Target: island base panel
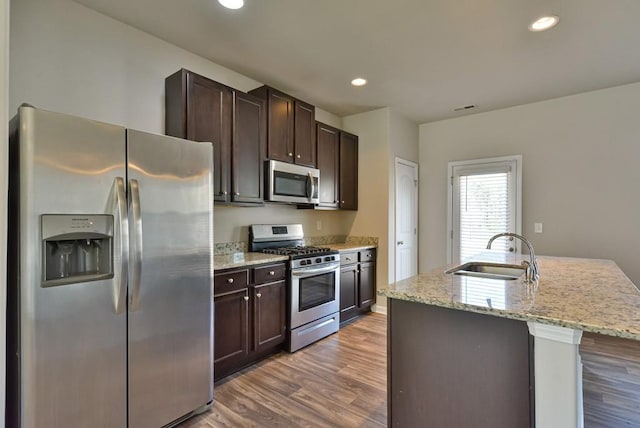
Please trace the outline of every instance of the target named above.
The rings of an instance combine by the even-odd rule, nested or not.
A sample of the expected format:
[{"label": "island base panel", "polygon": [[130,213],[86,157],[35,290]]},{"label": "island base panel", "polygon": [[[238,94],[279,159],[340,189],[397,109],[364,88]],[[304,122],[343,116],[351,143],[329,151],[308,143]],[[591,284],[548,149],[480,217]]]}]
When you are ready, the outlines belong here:
[{"label": "island base panel", "polygon": [[494,428],[533,427],[533,384],[532,365],[533,345],[526,323],[492,316],[455,310],[395,299],[389,299],[388,333],[389,359],[388,363],[389,377],[389,427],[410,427],[417,426],[447,428],[452,427]]}]

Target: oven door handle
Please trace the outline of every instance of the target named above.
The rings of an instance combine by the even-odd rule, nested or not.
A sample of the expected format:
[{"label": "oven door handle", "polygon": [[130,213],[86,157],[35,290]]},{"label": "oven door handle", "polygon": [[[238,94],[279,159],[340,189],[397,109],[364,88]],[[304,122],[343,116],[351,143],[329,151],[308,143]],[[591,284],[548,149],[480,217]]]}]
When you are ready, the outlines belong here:
[{"label": "oven door handle", "polygon": [[330,266],[321,268],[313,269],[293,270],[292,273],[293,276],[301,276],[299,277],[328,273],[335,271],[339,268],[339,264],[335,263]]}]

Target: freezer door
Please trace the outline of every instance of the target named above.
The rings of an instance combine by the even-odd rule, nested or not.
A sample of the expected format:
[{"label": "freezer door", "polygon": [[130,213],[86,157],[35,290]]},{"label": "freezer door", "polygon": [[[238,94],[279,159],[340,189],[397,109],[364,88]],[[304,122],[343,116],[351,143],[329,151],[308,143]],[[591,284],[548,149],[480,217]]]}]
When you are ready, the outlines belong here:
[{"label": "freezer door", "polygon": [[127,130],[130,237],[129,316],[129,424],[130,428],[163,426],[210,402],[213,395],[212,339],[213,327],[213,220],[212,145]]},{"label": "freezer door", "polygon": [[[36,427],[123,427],[126,423],[126,273],[122,275],[122,256],[127,247],[121,224],[120,212],[126,215],[125,184],[125,128],[22,106],[16,119],[19,123],[10,143],[12,175],[10,229],[19,232],[9,244],[12,255],[17,251],[20,256],[10,262],[8,322],[9,338],[8,366],[9,380],[9,426]],[[99,245],[91,219],[97,219],[103,242],[110,242],[109,254],[100,254],[93,246]],[[58,262],[59,271],[43,271],[43,258],[49,251],[51,260]],[[104,265],[91,264],[89,253],[103,257]],[[66,233],[64,241],[45,240]],[[66,214],[71,216],[47,216],[52,214]],[[65,253],[74,250],[72,258]],[[87,242],[85,236],[94,237]]]}]

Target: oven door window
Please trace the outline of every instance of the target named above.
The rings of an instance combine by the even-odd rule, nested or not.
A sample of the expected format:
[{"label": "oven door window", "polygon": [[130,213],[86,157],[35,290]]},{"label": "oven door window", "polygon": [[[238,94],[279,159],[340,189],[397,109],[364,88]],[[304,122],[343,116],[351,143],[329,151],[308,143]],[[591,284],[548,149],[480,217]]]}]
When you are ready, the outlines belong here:
[{"label": "oven door window", "polygon": [[329,273],[299,279],[299,311],[301,312],[335,300],[335,275],[334,271]]}]

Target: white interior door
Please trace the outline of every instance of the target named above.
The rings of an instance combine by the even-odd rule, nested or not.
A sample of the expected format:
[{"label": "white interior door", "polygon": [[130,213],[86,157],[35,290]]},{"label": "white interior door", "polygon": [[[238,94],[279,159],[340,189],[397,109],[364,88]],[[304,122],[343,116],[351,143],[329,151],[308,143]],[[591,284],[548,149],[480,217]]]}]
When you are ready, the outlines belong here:
[{"label": "white interior door", "polygon": [[418,165],[412,162],[396,158],[395,169],[395,234],[396,238],[395,255],[395,280],[398,281],[417,274],[418,255],[417,238],[418,198]]}]

